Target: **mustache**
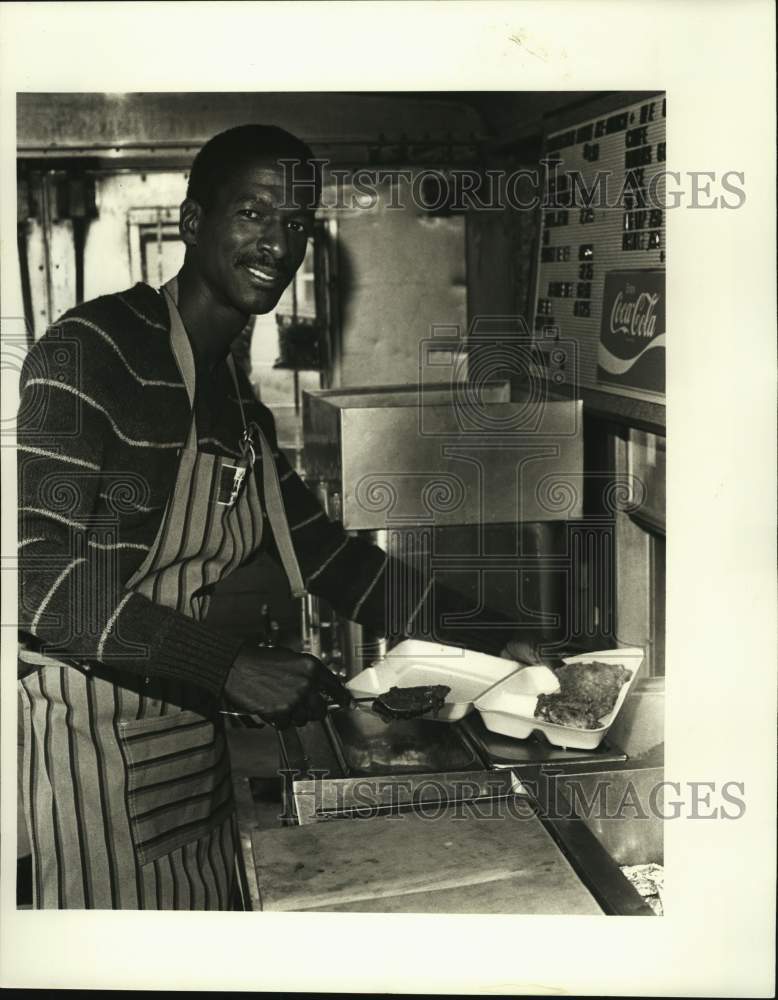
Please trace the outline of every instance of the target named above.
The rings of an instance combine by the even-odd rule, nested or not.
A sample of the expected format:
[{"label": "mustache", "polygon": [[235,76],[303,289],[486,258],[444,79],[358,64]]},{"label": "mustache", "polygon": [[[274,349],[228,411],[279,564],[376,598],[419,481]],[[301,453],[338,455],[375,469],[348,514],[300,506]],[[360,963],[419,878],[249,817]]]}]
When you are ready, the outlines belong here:
[{"label": "mustache", "polygon": [[269,257],[258,258],[254,257],[240,257],[236,259],[238,265],[250,267],[264,270],[281,275],[286,273],[286,268],[277,261]]}]

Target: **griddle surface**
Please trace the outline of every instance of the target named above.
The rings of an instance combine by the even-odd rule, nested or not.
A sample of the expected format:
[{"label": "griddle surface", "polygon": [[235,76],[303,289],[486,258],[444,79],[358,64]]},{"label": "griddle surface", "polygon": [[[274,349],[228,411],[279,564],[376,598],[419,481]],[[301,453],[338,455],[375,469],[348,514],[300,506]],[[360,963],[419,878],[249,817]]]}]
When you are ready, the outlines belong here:
[{"label": "griddle surface", "polygon": [[361,709],[344,709],[330,713],[328,722],[349,774],[355,776],[370,776],[411,773],[433,773],[482,769],[483,765],[476,754],[464,741],[456,725],[422,718],[384,722],[372,712]]}]

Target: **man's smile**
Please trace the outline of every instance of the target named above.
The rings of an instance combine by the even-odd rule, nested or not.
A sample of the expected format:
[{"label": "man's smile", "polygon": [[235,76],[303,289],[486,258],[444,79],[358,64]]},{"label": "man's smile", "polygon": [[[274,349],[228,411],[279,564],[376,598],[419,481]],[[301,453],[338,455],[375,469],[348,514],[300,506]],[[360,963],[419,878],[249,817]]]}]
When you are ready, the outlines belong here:
[{"label": "man's smile", "polygon": [[242,266],[246,269],[254,281],[263,286],[276,286],[283,281],[283,276],[281,271],[275,267],[264,265],[260,266],[244,264]]}]

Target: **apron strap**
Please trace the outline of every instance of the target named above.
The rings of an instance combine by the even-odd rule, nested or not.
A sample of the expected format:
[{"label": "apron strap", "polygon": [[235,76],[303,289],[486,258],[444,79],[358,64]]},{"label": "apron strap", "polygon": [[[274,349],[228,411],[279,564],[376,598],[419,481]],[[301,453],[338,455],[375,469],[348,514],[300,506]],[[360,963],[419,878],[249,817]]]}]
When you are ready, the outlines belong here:
[{"label": "apron strap", "polygon": [[197,449],[197,434],[195,414],[195,400],[196,376],[193,352],[177,306],[178,298],[178,289],[177,278],[173,277],[162,287],[170,318],[170,338],[172,351],[186,387],[192,414],[187,441],[185,446],[187,450]]},{"label": "apron strap", "polygon": [[[264,496],[267,515],[275,538],[281,561],[287,576],[293,597],[298,598],[305,595],[305,587],[293,544],[283,502],[279,480],[271,448],[259,425],[252,421],[248,426],[246,421],[237,374],[232,356],[228,355],[227,362],[234,384],[244,429],[243,441],[249,454],[245,456],[249,467],[253,466],[254,444],[254,434],[258,441],[261,453]],[[197,437],[194,415],[195,373],[193,356],[190,343],[177,306],[178,298],[177,278],[173,278],[163,286],[171,319],[171,344],[193,408],[193,415],[188,445],[196,447]]]},{"label": "apron strap", "polygon": [[247,426],[241,398],[241,392],[233,357],[229,354],[227,361],[233,380],[244,426],[244,438],[252,453],[254,436],[258,439],[261,454],[264,497],[267,515],[271,526],[282,563],[288,579],[293,597],[297,598],[305,596],[305,586],[292,541],[276,467],[271,448],[260,426],[253,421]]},{"label": "apron strap", "polygon": [[262,467],[264,495],[268,518],[275,538],[280,557],[288,578],[293,598],[297,598],[305,596],[305,586],[292,541],[275,463],[270,446],[261,428],[254,424],[258,433],[262,457]]}]

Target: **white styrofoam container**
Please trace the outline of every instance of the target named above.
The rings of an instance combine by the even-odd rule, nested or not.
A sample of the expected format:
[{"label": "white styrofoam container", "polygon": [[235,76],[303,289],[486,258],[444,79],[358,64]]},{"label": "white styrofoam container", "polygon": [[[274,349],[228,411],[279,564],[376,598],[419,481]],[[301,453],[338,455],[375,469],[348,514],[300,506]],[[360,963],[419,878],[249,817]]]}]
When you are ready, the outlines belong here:
[{"label": "white styrofoam container", "polygon": [[526,739],[535,731],[543,732],[552,744],[561,748],[594,749],[601,743],[621,708],[636,677],[644,656],[644,650],[637,646],[582,654],[564,659],[564,664],[583,664],[595,661],[619,664],[631,671],[631,677],[621,688],[612,711],[600,720],[601,726],[596,729],[582,729],[556,724],[534,717],[538,694],[553,693],[560,687],[553,673],[548,667],[529,667],[521,669],[496,685],[476,700],[475,706],[481,715],[486,728],[499,734],[519,739]]},{"label": "white styrofoam container", "polygon": [[439,713],[434,718],[439,721],[453,722],[462,718],[472,710],[474,702],[491,687],[519,669],[517,662],[474,651],[420,640],[410,639],[401,642],[389,652],[385,658],[356,675],[346,685],[354,697],[366,697],[386,693],[392,686],[404,687],[443,684],[451,688]]}]

